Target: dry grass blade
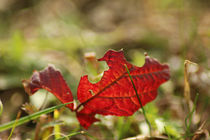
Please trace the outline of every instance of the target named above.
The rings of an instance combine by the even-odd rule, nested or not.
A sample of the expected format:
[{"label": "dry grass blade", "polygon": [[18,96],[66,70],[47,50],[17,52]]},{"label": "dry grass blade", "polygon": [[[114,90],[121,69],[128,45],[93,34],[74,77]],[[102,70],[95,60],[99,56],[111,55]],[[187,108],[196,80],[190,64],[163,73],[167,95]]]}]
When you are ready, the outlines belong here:
[{"label": "dry grass blade", "polygon": [[193,135],[192,140],[198,140],[202,138],[200,137],[205,137],[205,140],[209,140],[209,133],[207,129],[204,129],[204,127],[206,123],[206,122],[205,120],[194,134],[194,137]]},{"label": "dry grass blade", "polygon": [[17,115],[16,119],[11,131],[9,136],[8,139],[9,140],[11,139],[13,133],[19,119],[21,115],[22,111],[20,109]]},{"label": "dry grass blade", "polygon": [[193,104],[192,100],[191,99],[190,87],[189,80],[189,65],[193,65],[198,66],[197,64],[192,62],[188,60],[185,60],[184,65],[184,96],[190,110],[192,110]]},{"label": "dry grass blade", "polygon": [[139,135],[138,136],[127,138],[122,140],[167,140],[168,138],[169,137],[163,136],[151,136],[153,137],[149,136]]}]

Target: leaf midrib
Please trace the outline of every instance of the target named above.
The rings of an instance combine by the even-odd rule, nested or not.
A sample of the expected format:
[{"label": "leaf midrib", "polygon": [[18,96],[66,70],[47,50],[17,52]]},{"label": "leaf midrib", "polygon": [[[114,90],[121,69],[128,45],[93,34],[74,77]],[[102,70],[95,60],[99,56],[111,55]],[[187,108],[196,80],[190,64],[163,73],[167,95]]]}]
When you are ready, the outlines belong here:
[{"label": "leaf midrib", "polygon": [[[76,109],[75,111],[77,111],[83,104],[83,106],[87,103],[92,100],[97,96],[103,92],[118,81],[125,76],[126,76],[127,71],[125,70],[124,74],[123,72],[122,75],[117,78],[116,77],[116,81],[115,79],[114,81],[110,83],[105,86],[103,86],[105,87],[93,96],[88,99],[82,103],[80,104],[79,105]],[[150,74],[154,73],[159,72],[164,70],[159,70],[155,71],[146,73],[144,73],[144,75],[149,74]],[[135,66],[133,66],[128,70],[131,72],[132,72]]]}]

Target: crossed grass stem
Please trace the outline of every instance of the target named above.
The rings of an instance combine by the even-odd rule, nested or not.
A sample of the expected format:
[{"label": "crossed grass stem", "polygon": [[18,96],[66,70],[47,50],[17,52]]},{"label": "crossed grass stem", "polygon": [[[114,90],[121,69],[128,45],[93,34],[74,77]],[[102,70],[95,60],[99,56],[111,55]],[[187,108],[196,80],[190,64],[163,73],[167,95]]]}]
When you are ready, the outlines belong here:
[{"label": "crossed grass stem", "polygon": [[[52,112],[56,109],[60,108],[68,104],[72,103],[73,102],[68,102],[70,103],[67,103],[59,105],[43,110],[30,115],[25,117],[23,117],[17,120],[12,121],[8,123],[1,125],[0,126],[0,132],[11,128],[15,128],[15,127],[25,123],[31,120],[33,120],[37,118],[43,114],[46,114]],[[143,106],[141,100],[140,96],[139,96],[136,88],[131,75],[129,70],[126,64],[125,63],[125,67],[126,69],[128,74],[131,81],[136,94],[137,98],[142,109],[143,114],[146,122],[149,127],[150,136],[151,136],[152,128],[150,123],[146,115],[146,111],[145,111]]]},{"label": "crossed grass stem", "polygon": [[138,100],[142,110],[144,117],[146,122],[149,127],[149,132],[151,137],[152,133],[152,128],[150,123],[146,115],[146,111],[145,111],[143,106],[141,100],[140,96],[139,96],[135,85],[133,81],[132,77],[128,68],[126,64],[124,64],[124,65],[126,69],[132,84],[136,94]]},{"label": "crossed grass stem", "polygon": [[10,129],[14,127],[16,127],[32,120],[34,120],[40,117],[41,115],[46,114],[52,112],[56,109],[58,109],[74,102],[67,102],[69,103],[62,104],[48,108],[32,114],[21,118],[15,120],[4,124],[0,125],[0,132]]}]

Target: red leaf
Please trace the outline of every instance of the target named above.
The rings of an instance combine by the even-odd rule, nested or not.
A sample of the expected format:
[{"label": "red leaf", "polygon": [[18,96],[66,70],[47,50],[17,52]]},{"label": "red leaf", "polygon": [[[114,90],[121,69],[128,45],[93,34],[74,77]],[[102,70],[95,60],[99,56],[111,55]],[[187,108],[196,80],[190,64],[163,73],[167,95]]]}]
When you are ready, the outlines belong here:
[{"label": "red leaf", "polygon": [[[162,83],[166,81],[170,78],[169,71],[169,66],[161,64],[156,60],[146,56],[144,66],[140,67],[135,66],[127,62],[122,51],[117,52],[117,51],[110,50],[98,61],[106,61],[109,67],[109,70],[105,71],[103,77],[98,83],[94,84],[90,83],[87,75],[81,77],[80,83],[78,87],[77,95],[79,100],[81,104],[74,110],[73,109],[73,103],[68,105],[67,105],[71,110],[76,112],[77,117],[80,123],[83,127],[87,129],[91,124],[99,120],[95,118],[95,114],[107,115],[126,116],[130,116],[140,108],[140,105],[133,87],[127,72],[125,65],[127,65],[133,80],[139,96],[143,105],[155,99],[157,95],[157,89]],[[61,74],[58,70],[55,70],[52,66],[48,66],[47,68],[39,72],[35,71],[30,79],[31,80],[24,80],[23,83],[25,89],[28,94],[31,95],[41,88],[46,90],[52,93],[63,103],[71,102],[73,99],[71,91],[67,85]]]},{"label": "red leaf", "polygon": [[[63,78],[60,72],[57,70],[52,66],[49,66],[43,70],[39,72],[35,70],[30,80],[23,80],[23,84],[26,92],[30,95],[33,95],[36,91],[40,89],[44,89],[52,93],[63,103],[67,103],[73,101],[73,98],[72,93],[70,89]],[[72,111],[73,109],[73,103],[67,105]]]},{"label": "red leaf", "polygon": [[[95,114],[107,115],[126,116],[130,116],[140,108],[140,105],[133,87],[126,69],[124,64],[126,64],[129,70],[139,95],[141,99],[142,105],[144,105],[149,102],[155,99],[157,95],[157,89],[162,83],[166,81],[170,78],[168,65],[164,65],[160,64],[157,60],[153,59],[146,55],[145,63],[142,67],[138,67],[131,64],[127,62],[124,56],[123,51],[116,51],[110,50],[98,61],[106,61],[109,67],[109,70],[105,71],[103,77],[98,83],[94,84],[90,83],[87,75],[82,76],[78,87],[77,96],[81,104],[76,108],[77,117],[80,123],[86,129],[94,122],[99,120],[95,118]],[[83,105],[83,109],[79,111],[79,110]]]}]

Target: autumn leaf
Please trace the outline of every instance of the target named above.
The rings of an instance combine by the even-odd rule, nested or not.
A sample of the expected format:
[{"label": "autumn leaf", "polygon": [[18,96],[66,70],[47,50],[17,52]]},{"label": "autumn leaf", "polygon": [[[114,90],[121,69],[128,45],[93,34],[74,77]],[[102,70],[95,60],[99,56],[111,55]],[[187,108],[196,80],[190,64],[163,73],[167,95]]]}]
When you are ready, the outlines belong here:
[{"label": "autumn leaf", "polygon": [[94,84],[89,82],[88,75],[82,76],[79,84],[77,93],[77,97],[81,104],[75,110],[79,121],[82,126],[87,129],[91,124],[99,120],[95,118],[95,114],[107,115],[126,116],[130,116],[140,108],[140,104],[138,100],[130,79],[127,71],[124,65],[127,65],[133,80],[139,96],[143,105],[155,99],[157,95],[157,89],[159,86],[170,78],[168,65],[161,64],[156,60],[146,55],[145,63],[142,67],[138,67],[131,64],[127,62],[124,56],[123,51],[118,51],[110,50],[98,61],[104,61],[108,64],[109,68],[104,74],[100,81]]},{"label": "autumn leaf", "polygon": [[[63,103],[67,103],[73,101],[73,98],[72,93],[70,89],[63,78],[60,72],[61,71],[56,70],[53,65],[49,65],[48,67],[43,70],[39,72],[35,70],[30,80],[23,80],[22,82],[26,92],[30,95],[32,95],[37,91],[40,89],[44,89],[52,93]],[[67,105],[72,111],[73,109],[73,103]]]},{"label": "autumn leaf", "polygon": [[[157,90],[159,86],[170,78],[168,65],[161,64],[156,60],[147,56],[145,58],[145,63],[142,67],[138,67],[131,64],[127,62],[124,56],[123,51],[118,51],[110,50],[98,61],[106,61],[107,65],[110,66],[108,70],[104,72],[103,76],[100,81],[94,84],[88,81],[88,75],[82,76],[80,81],[77,92],[77,99],[81,102],[74,111],[73,104],[69,104],[68,106],[71,110],[76,112],[77,118],[82,126],[87,129],[90,125],[99,120],[100,119],[95,118],[95,114],[108,115],[125,116],[129,116],[138,110],[141,106],[139,102],[134,89],[127,70],[125,66],[126,65],[131,75],[139,96],[143,105],[155,99],[157,95]],[[38,90],[42,88],[52,93],[63,103],[65,103],[73,101],[73,97],[70,89],[67,85],[60,72],[53,67],[49,66],[41,72],[35,71],[29,81],[24,79],[23,84],[26,92],[30,95],[34,94]]]}]

